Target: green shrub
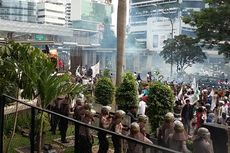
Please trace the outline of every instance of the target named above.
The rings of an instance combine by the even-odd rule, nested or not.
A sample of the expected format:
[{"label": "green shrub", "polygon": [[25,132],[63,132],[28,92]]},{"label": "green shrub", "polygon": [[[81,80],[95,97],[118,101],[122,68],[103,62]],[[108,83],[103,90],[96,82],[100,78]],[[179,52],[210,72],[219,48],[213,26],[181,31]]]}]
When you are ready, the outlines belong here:
[{"label": "green shrub", "polygon": [[149,89],[148,102],[147,100],[148,108],[147,115],[149,118],[150,123],[152,132],[154,133],[159,126],[159,122],[160,124],[164,119],[164,117],[167,112],[171,112],[173,109],[174,101],[174,97],[173,92],[170,87],[159,82],[155,82],[157,83],[152,84]]},{"label": "green shrub", "polygon": [[193,141],[189,139],[190,140],[187,140],[186,144],[188,149],[191,151],[193,151]]},{"label": "green shrub", "polygon": [[14,120],[14,116],[10,114],[11,115],[5,115],[4,124],[4,135],[8,137],[9,135],[10,137],[10,133],[11,134],[13,130]]},{"label": "green shrub", "polygon": [[116,93],[116,102],[118,106],[118,108],[124,110],[124,111],[128,111],[129,107],[133,105],[137,105],[137,86],[136,81],[132,73],[128,72],[127,74],[126,72],[123,78],[123,81],[119,87],[117,88]]},{"label": "green shrub", "polygon": [[[20,130],[21,129],[29,129],[30,127],[31,121],[30,123],[31,119],[30,112],[26,111],[21,111],[23,112],[19,112],[17,120],[16,131]],[[15,116],[15,114],[7,114],[9,115],[5,115],[4,129],[4,133],[7,137],[8,136],[12,133],[14,124]]]},{"label": "green shrub", "polygon": [[23,128],[29,129],[30,128],[31,120],[31,115],[30,111],[22,111],[24,112],[20,112],[18,116],[17,125],[18,127]]},{"label": "green shrub", "polygon": [[109,69],[105,69],[103,72],[103,77],[111,78],[110,77],[110,75],[111,73]]},{"label": "green shrub", "polygon": [[104,77],[102,78],[100,78],[97,82],[95,88],[95,99],[96,103],[98,103],[104,105],[104,106],[112,103],[114,99],[114,97],[115,89],[113,84],[111,80],[111,79]]}]

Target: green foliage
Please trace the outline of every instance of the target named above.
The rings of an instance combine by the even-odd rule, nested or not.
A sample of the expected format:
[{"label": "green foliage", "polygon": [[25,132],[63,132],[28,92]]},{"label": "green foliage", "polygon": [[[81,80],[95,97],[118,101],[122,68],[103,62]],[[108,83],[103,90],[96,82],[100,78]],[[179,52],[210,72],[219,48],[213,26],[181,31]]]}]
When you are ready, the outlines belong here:
[{"label": "green foliage", "polygon": [[230,44],[226,42],[224,44],[220,44],[219,46],[219,50],[218,54],[223,54],[227,62],[229,62],[230,60]]},{"label": "green foliage", "polygon": [[173,39],[168,39],[164,41],[165,46],[164,46],[162,52],[161,50],[160,56],[161,56],[165,59],[166,63],[172,63],[177,65],[177,72],[185,70],[187,67],[192,66],[192,64],[205,62],[204,61],[205,58],[206,60],[206,56],[205,54],[199,46],[197,45],[198,41],[198,40],[191,38],[188,37],[184,35],[178,35],[180,36],[175,36],[175,38]]},{"label": "green foliage", "polygon": [[104,78],[100,78],[97,82],[95,88],[95,97],[96,103],[97,103],[101,104],[105,106],[112,103],[114,99],[114,96],[115,90],[114,86],[112,82],[109,78],[103,77]]},{"label": "green foliage", "polygon": [[[49,118],[49,114],[44,112],[38,112],[35,119],[36,124],[36,128],[35,130],[38,134],[40,131],[41,128],[42,130],[42,132],[47,131],[49,127],[50,123]],[[41,126],[42,124],[42,128]]]},{"label": "green foliage", "polygon": [[30,129],[31,125],[31,113],[26,111],[24,112],[20,112],[18,116],[17,122],[17,126],[18,128],[16,129],[21,128],[25,128]]},{"label": "green foliage", "polygon": [[[18,116],[17,121],[16,131],[17,131],[23,128],[24,130],[24,128],[29,129],[30,127],[30,125],[31,117],[29,112],[23,111],[24,112],[20,112]],[[15,114],[9,114],[5,115],[4,129],[4,133],[7,137],[12,133],[14,124]]]},{"label": "green foliage", "polygon": [[9,136],[12,132],[13,130],[14,120],[14,116],[12,115],[5,115],[4,124],[4,131],[3,131],[5,136]]},{"label": "green foliage", "polygon": [[103,77],[111,78],[110,77],[110,70],[109,69],[105,69],[103,72]]},{"label": "green foliage", "polygon": [[147,103],[149,107],[148,108],[147,115],[149,118],[150,123],[152,132],[155,132],[159,125],[163,120],[165,115],[167,112],[171,112],[173,109],[174,101],[174,97],[173,92],[170,87],[159,82],[155,82],[154,84],[150,86],[149,90],[148,101]]},{"label": "green foliage", "polygon": [[116,102],[118,106],[118,108],[124,110],[124,111],[128,111],[130,106],[135,105],[137,105],[137,86],[136,81],[132,73],[128,72],[123,76],[123,81],[119,87],[117,88],[115,98],[116,96]]},{"label": "green foliage", "polygon": [[[72,77],[67,74],[60,75],[55,72],[55,66],[47,55],[43,53],[37,48],[35,48],[29,45],[23,45],[19,43],[12,42],[4,46],[1,46],[0,51],[0,57],[2,65],[1,66],[5,73],[3,76],[4,82],[12,82],[14,86],[18,87],[23,89],[22,98],[32,99],[39,95],[41,102],[41,107],[46,108],[48,104],[58,96],[73,93],[77,94],[82,90],[82,86],[73,84],[70,81]],[[17,81],[12,81],[15,79]]]},{"label": "green foliage", "polygon": [[[230,4],[229,0],[207,0],[206,2],[208,3],[210,7],[208,8],[202,9],[201,11],[197,12],[193,12],[190,17],[187,17],[183,19],[185,23],[188,23],[193,26],[197,27],[197,30],[196,30],[198,38],[208,47],[221,46],[225,44],[225,47],[220,47],[220,52],[218,52],[228,58],[229,55],[225,53],[230,51],[228,49],[230,45],[229,43],[230,39]],[[228,47],[226,47],[227,44]]]},{"label": "green foliage", "polygon": [[[11,153],[18,153],[15,150],[15,148],[28,147],[30,146],[30,141],[28,137],[25,137],[20,134],[21,133],[16,133],[13,140],[12,139],[12,143],[11,147],[10,147],[8,152]],[[51,132],[47,131],[44,131],[46,132],[45,137],[45,144],[52,144],[54,139],[56,139],[60,138],[60,135],[56,134],[57,135],[53,135]],[[73,135],[74,127],[75,126],[70,125],[68,128],[67,132],[67,136],[71,136]],[[4,144],[8,143],[9,139],[9,138],[6,137],[4,140]],[[70,153],[74,152],[74,148],[72,152],[70,152]],[[66,153],[66,151],[64,152]]]},{"label": "green foliage", "polygon": [[188,149],[191,151],[193,151],[193,141],[189,139],[190,140],[187,140],[186,144]]},{"label": "green foliage", "polygon": [[[25,45],[18,43],[12,42],[6,45],[1,46],[0,50],[1,68],[3,68],[6,73],[4,77],[4,82],[11,82],[13,77],[16,81],[13,82],[13,85],[23,90],[21,97],[27,99],[33,99],[38,98],[38,106],[45,108],[55,99],[59,96],[64,95],[74,95],[78,94],[82,91],[83,87],[79,85],[71,83],[71,76],[67,73],[60,75],[55,72],[55,65],[48,56],[38,49],[33,47],[29,45]],[[48,119],[48,115],[45,113],[39,113],[37,116],[37,122],[38,120],[37,128],[39,128],[37,132],[41,134],[45,129]],[[6,66],[10,67],[10,70],[8,72]],[[9,76],[9,78],[6,77]]]},{"label": "green foliage", "polygon": [[225,4],[229,4],[230,3],[229,0],[205,0],[205,2],[212,6],[216,6]]},{"label": "green foliage", "polygon": [[0,83],[0,94],[7,94],[11,96],[16,97],[17,93],[17,86],[19,86],[19,76],[16,65],[15,64],[15,63],[11,61],[16,57],[17,57],[16,54],[19,54],[15,51],[11,52],[9,48],[5,46],[0,46]]}]

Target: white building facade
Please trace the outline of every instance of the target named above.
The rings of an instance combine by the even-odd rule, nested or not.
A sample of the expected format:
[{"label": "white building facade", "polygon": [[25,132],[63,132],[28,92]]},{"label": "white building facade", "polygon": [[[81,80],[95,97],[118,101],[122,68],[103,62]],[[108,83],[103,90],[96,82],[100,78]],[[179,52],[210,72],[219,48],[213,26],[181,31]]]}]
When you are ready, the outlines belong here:
[{"label": "white building facade", "polygon": [[37,7],[37,17],[38,23],[42,24],[46,24],[55,25],[64,26],[66,23],[65,7],[65,3],[63,1],[59,0],[45,0],[38,2]]},{"label": "white building facade", "polygon": [[[147,23],[147,49],[151,51],[155,51],[159,53],[163,48],[164,44],[163,42],[168,39],[180,34],[181,30],[180,29],[180,21],[178,18],[174,19],[171,23],[170,20],[168,18],[162,17],[151,17],[153,18],[148,18]],[[173,32],[173,36],[172,34]]]},{"label": "white building facade", "polygon": [[65,23],[67,27],[71,26],[72,22],[71,21],[71,2],[66,2],[65,7]]},{"label": "white building facade", "polygon": [[[129,18],[130,30],[129,32],[134,35],[138,43],[145,48],[150,51],[154,51],[159,52],[161,51],[163,46],[164,46],[163,41],[169,38],[171,38],[177,35],[183,34],[194,37],[195,35],[195,28],[188,25],[183,22],[181,17],[184,16],[189,15],[193,10],[198,11],[206,6],[202,0],[143,0],[130,0],[130,16]],[[164,7],[168,4],[168,8]],[[173,30],[173,35],[172,33]]]}]

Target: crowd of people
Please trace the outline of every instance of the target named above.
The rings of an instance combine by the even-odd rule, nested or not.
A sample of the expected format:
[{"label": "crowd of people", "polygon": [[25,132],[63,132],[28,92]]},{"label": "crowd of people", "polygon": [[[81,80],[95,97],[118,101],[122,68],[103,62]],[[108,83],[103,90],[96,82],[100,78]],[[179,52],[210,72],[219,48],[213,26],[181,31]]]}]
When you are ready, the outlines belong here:
[{"label": "crowd of people", "polygon": [[[114,113],[110,113],[111,107],[109,106],[102,106],[100,114],[98,114],[92,109],[92,105],[86,103],[81,99],[77,98],[73,108],[71,110],[68,100],[68,96],[59,96],[50,106],[51,110],[66,116],[71,116],[75,119],[84,123],[91,125],[95,122],[95,117],[99,118],[98,127],[105,129],[110,130],[118,134],[124,134],[128,135],[133,138],[137,139],[144,142],[152,144],[152,143],[146,136],[145,126],[147,122],[147,117],[143,115],[135,116],[134,117],[134,113],[137,107],[131,107],[130,112],[126,115],[130,115],[131,121],[130,125],[125,125],[123,121],[126,113],[122,110],[118,110]],[[75,141],[77,141],[77,145],[78,149],[77,150],[81,153],[91,153],[92,151],[93,137],[93,133],[91,129],[84,126],[77,126],[76,133],[77,131]],[[112,136],[112,141],[114,148],[114,153],[121,153],[121,150],[125,149],[127,153],[141,153],[143,149],[143,146],[136,143],[130,142],[126,143],[127,147],[124,147],[124,141],[118,136]],[[68,127],[68,122],[66,119],[51,115],[51,131],[54,135],[58,126],[59,128],[62,143],[68,143],[68,140],[66,138],[66,134]],[[109,149],[109,141],[106,133],[100,130],[97,134],[99,141],[99,148],[98,153],[107,153]]]},{"label": "crowd of people", "polygon": [[[192,152],[196,153],[213,153],[213,149],[212,142],[209,131],[208,129],[203,127],[204,123],[218,124],[221,126],[230,126],[230,94],[229,89],[213,88],[208,87],[202,89],[193,83],[189,84],[183,84],[169,83],[165,82],[165,84],[171,86],[174,92],[175,98],[175,105],[172,112],[167,113],[165,117],[164,123],[158,128],[158,132],[157,137],[160,145],[171,148],[171,149],[187,153],[191,152],[187,147],[187,142],[192,140],[193,148]],[[142,99],[139,104],[141,110],[143,99],[148,99],[148,91],[142,91]],[[146,106],[148,106],[147,100],[144,100],[146,102]],[[145,90],[148,90],[148,87],[145,87]]]},{"label": "crowd of people", "polygon": [[[221,124],[226,126],[230,125],[230,92],[226,89],[202,88],[202,89],[193,84],[177,84],[164,82],[169,86],[171,86],[175,96],[175,104],[172,112],[168,112],[165,116],[163,124],[157,129],[157,135],[158,145],[170,148],[181,152],[188,153],[192,152],[197,153],[213,153],[213,148],[212,141],[210,137],[210,133],[208,129],[201,126],[205,123]],[[95,113],[92,109],[92,105],[79,98],[75,99],[71,106],[68,96],[60,96],[50,105],[50,109],[63,115],[67,116],[71,116],[75,119],[84,123],[91,125],[96,122],[95,118],[99,118],[98,126],[103,129],[110,130],[119,134],[123,134],[146,143],[153,144],[146,130],[146,128],[148,121],[148,116],[145,115],[146,110],[148,110],[148,100],[149,88],[147,84],[139,91],[139,105],[131,106],[129,110],[118,110],[112,113],[110,112],[112,107],[106,106],[101,106],[101,112]],[[77,126],[76,132],[77,137],[75,139],[79,152],[84,153],[91,153],[94,140],[92,130],[84,126]],[[128,153],[140,153],[145,152],[146,148],[142,145],[131,141],[125,141],[119,137],[113,135],[111,139],[115,153],[127,152]],[[56,134],[57,127],[59,127],[62,143],[68,143],[66,136],[66,132],[68,128],[68,121],[64,119],[51,116],[51,130],[53,134]],[[107,153],[109,149],[109,143],[108,136],[106,132],[99,131],[97,134],[99,142],[99,148],[98,153]],[[187,141],[192,141],[193,151],[189,150],[187,146]],[[142,81],[138,73],[137,76],[137,84],[140,85]],[[129,120],[128,124],[126,120],[127,116]]]}]

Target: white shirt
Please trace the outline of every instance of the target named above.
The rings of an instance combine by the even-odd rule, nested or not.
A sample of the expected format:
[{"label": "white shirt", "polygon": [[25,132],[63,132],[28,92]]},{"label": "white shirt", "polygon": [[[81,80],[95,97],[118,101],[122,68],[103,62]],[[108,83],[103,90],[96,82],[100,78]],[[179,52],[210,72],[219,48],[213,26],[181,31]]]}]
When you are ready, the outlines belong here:
[{"label": "white shirt", "polygon": [[226,113],[227,116],[230,115],[229,113],[228,115],[228,105],[226,104],[227,105],[223,105],[221,108],[221,112],[222,110],[221,114],[224,113]]},{"label": "white shirt", "polygon": [[139,107],[138,114],[145,115],[145,111],[147,106],[146,103],[147,102],[141,101],[139,103]]}]

